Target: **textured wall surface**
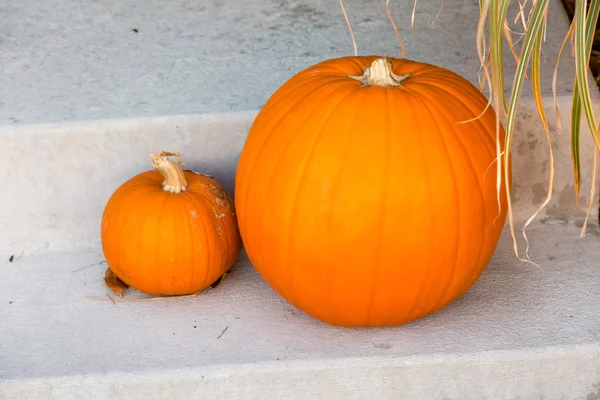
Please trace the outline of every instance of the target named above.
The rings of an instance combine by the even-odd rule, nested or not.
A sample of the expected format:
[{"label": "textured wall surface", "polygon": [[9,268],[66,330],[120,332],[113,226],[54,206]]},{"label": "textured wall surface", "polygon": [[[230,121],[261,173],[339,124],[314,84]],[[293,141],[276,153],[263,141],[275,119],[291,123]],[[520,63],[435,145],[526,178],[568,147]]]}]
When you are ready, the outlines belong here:
[{"label": "textured wall surface", "polygon": [[[197,2],[181,0],[165,2],[156,1],[112,0],[85,2],[78,0],[56,0],[42,1],[24,0],[5,2],[0,7],[0,50],[0,123],[56,122],[87,119],[150,117],[166,115],[256,110],[266,101],[271,93],[293,74],[321,60],[353,54],[352,42],[337,0],[270,0],[227,2],[213,0]],[[415,16],[415,28],[410,28],[413,1],[390,1],[391,11],[403,34],[408,58],[449,68],[475,83],[480,64],[475,49],[475,37],[479,8],[477,0],[456,1],[446,4],[438,20],[429,28],[428,23],[438,12],[440,0],[419,1]],[[387,17],[383,0],[345,0],[345,5],[356,36],[359,54],[401,55],[396,35]],[[568,22],[559,0],[550,3],[549,35],[544,47],[546,62],[543,67],[544,81],[549,82]],[[564,61],[558,83],[558,94],[568,93],[572,88],[573,64]],[[545,94],[552,94],[548,83]]]}]

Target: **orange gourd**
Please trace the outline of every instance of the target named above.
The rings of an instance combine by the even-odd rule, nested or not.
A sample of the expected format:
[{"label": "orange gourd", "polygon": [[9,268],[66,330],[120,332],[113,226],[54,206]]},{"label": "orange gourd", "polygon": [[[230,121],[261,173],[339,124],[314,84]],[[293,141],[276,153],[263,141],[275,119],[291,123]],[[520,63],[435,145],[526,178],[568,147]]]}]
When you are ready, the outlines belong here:
[{"label": "orange gourd", "polygon": [[[344,326],[391,326],[412,321],[442,308],[460,296],[478,279],[494,252],[506,217],[506,195],[503,176],[498,198],[496,171],[496,114],[482,93],[465,79],[446,69],[409,60],[369,56],[331,59],[310,67],[294,76],[276,91],[261,110],[252,125],[239,160],[235,188],[235,199],[239,227],[245,249],[253,265],[272,288],[300,310],[327,323]],[[500,125],[500,148],[504,147],[504,130]]]},{"label": "orange gourd", "polygon": [[204,289],[219,279],[236,261],[241,245],[233,201],[221,184],[212,177],[187,170],[183,171],[169,156],[177,156],[179,162],[179,153],[163,153],[150,155],[155,169],[138,174],[120,186],[111,196],[105,208],[101,223],[101,238],[103,251],[109,268],[125,283],[145,293],[157,295],[178,295],[195,293]]}]

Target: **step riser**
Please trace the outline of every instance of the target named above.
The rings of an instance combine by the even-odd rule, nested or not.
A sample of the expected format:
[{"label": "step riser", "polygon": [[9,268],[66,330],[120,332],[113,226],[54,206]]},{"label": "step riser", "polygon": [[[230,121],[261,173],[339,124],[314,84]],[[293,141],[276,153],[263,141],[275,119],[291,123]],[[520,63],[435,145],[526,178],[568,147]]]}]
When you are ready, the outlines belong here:
[{"label": "step riser", "polygon": [[[238,157],[256,113],[246,113],[163,117],[159,118],[87,122],[52,125],[29,125],[4,127],[0,133],[4,145],[0,149],[0,178],[4,184],[0,217],[5,227],[0,233],[0,251],[13,253],[38,249],[62,250],[80,246],[95,246],[99,244],[99,229],[102,212],[108,198],[121,183],[138,173],[151,168],[149,153],[164,150],[183,152],[188,168],[215,176],[232,194]],[[545,198],[548,175],[548,153],[543,130],[531,98],[524,98],[521,102],[518,122],[513,143],[514,209],[516,223],[521,224],[539,207]],[[568,131],[561,136],[556,135],[554,112],[548,107],[547,112],[551,127],[556,170],[554,199],[539,217],[564,218],[574,214],[580,218],[585,209],[576,210]],[[580,203],[584,208],[587,203],[593,152],[591,138],[585,126],[582,127],[582,153],[583,182]],[[563,125],[568,128],[570,97],[559,98]],[[495,168],[491,167],[488,178],[495,179]],[[551,99],[546,99],[546,105],[551,105]],[[592,216],[598,211],[594,208]]]}]

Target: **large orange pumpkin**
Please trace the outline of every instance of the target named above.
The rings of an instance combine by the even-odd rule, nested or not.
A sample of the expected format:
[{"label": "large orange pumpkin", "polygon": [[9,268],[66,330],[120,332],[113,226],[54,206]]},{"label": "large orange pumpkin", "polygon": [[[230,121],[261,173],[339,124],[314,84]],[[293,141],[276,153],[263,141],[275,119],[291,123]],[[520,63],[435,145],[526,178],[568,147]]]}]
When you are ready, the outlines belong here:
[{"label": "large orange pumpkin", "polygon": [[109,199],[104,211],[101,224],[102,247],[108,265],[115,275],[127,284],[145,293],[159,295],[178,295],[194,293],[206,288],[227,272],[236,261],[241,245],[233,201],[221,184],[212,177],[187,170],[183,171],[168,157],[179,153],[163,153],[150,155],[155,169],[138,174],[120,186]]},{"label": "large orange pumpkin", "polygon": [[[468,81],[449,70],[409,60],[369,56],[331,59],[308,68],[290,79],[273,94],[255,119],[240,156],[235,188],[235,198],[239,227],[245,248],[253,265],[272,288],[296,307],[325,322],[343,326],[382,326],[406,323],[438,310],[462,295],[478,278],[489,261],[497,244],[506,217],[505,186],[501,187],[501,208],[497,201],[496,156],[496,118],[484,95]],[[501,148],[505,132],[501,128]]]}]

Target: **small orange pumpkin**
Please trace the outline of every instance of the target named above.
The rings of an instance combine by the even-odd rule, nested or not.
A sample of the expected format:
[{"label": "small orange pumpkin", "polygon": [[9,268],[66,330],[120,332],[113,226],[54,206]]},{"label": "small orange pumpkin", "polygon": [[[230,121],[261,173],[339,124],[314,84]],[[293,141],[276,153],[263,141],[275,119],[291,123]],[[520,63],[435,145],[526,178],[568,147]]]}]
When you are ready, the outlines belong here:
[{"label": "small orange pumpkin", "polygon": [[[496,114],[482,93],[468,81],[449,70],[409,60],[369,56],[331,59],[310,67],[294,76],[276,91],[261,110],[252,125],[239,160],[235,189],[235,199],[240,231],[246,252],[254,266],[272,288],[296,307],[325,322],[343,326],[374,326],[397,325],[417,319],[442,308],[464,293],[479,277],[495,250],[506,216],[506,190],[503,176],[499,204],[496,183]],[[504,130],[500,127],[500,149],[504,142]]]},{"label": "small orange pumpkin", "polygon": [[232,199],[222,185],[212,177],[187,170],[183,171],[169,156],[177,156],[179,161],[179,153],[162,152],[150,156],[155,169],[141,173],[121,185],[111,196],[104,210],[101,225],[101,238],[103,251],[108,265],[115,275],[128,285],[148,294],[161,295],[178,295],[194,293],[205,289],[230,269],[237,259],[241,243]]}]

